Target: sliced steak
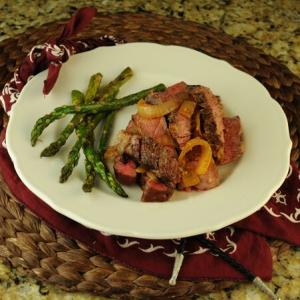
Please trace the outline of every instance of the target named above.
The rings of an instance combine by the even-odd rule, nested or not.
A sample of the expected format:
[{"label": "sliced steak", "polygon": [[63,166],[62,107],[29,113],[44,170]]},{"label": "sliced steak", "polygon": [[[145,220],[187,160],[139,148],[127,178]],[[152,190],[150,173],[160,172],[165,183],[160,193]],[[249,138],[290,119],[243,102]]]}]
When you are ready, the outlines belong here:
[{"label": "sliced steak", "polygon": [[145,101],[150,104],[159,104],[159,103],[167,101],[173,98],[175,97],[173,96],[180,97],[184,100],[188,97],[188,87],[186,83],[184,82],[179,82],[167,88],[166,91],[153,93],[149,95],[145,98]]},{"label": "sliced steak", "polygon": [[224,118],[224,128],[225,126],[224,135],[224,154],[221,160],[220,161],[221,164],[226,164],[238,159],[243,153],[244,152],[242,138],[242,132],[240,119],[237,115],[236,117],[230,118]]},{"label": "sliced steak", "polygon": [[174,95],[179,93],[186,92],[188,88],[188,85],[183,81],[182,81],[168,87],[165,91],[161,92],[163,95],[170,96]]},{"label": "sliced steak", "polygon": [[116,153],[118,154],[113,158],[120,155],[126,157],[124,158],[132,159],[135,161],[139,161],[140,157],[140,145],[141,135],[131,134],[123,130],[119,132],[118,139],[118,143],[110,148]]},{"label": "sliced steak", "polygon": [[217,167],[214,162],[212,162],[209,167],[207,171],[204,175],[199,176],[200,180],[199,184],[195,186],[195,189],[198,190],[207,190],[216,187],[220,182],[220,178],[219,173]]},{"label": "sliced steak", "polygon": [[126,157],[132,159],[137,162],[141,161],[140,160],[141,138],[142,140],[141,136],[137,135],[131,135],[125,148],[123,153],[125,156]]},{"label": "sliced steak", "polygon": [[174,191],[173,189],[169,187],[165,184],[161,182],[148,178],[144,175],[142,188],[143,190],[142,201],[147,202],[161,202],[168,201],[172,195]]},{"label": "sliced steak", "polygon": [[139,130],[136,125],[134,121],[132,120],[131,119],[127,126],[125,131],[128,133],[133,134],[139,134]]},{"label": "sliced steak", "polygon": [[114,162],[114,170],[116,178],[123,184],[126,185],[132,185],[136,183],[137,176],[136,169],[136,165],[134,161],[130,160],[129,160],[125,162],[121,156],[117,156]]},{"label": "sliced steak", "polygon": [[167,146],[162,145],[156,142],[153,138],[147,137],[142,137],[138,135],[131,135],[125,132],[123,135],[123,140],[126,141],[126,145],[119,147],[119,155],[123,155],[127,159],[132,160],[141,165],[154,172],[157,177],[169,185],[173,187],[180,181],[181,177],[178,160],[178,156],[175,148]]},{"label": "sliced steak", "polygon": [[142,138],[141,142],[140,163],[145,166],[154,171],[155,174],[161,179],[168,184],[175,186],[180,181],[181,177],[177,155],[176,151],[174,148],[161,145],[157,143],[151,138],[147,137]]},{"label": "sliced steak", "polygon": [[191,123],[192,123],[191,119],[183,115],[178,111],[175,114],[169,118],[169,130],[172,136],[177,142],[180,148],[182,148],[186,143],[186,142],[190,140],[191,136]]},{"label": "sliced steak", "polygon": [[[175,146],[174,141],[169,131],[165,117],[151,118],[144,118],[139,115],[140,114],[136,114],[132,116],[132,122],[134,123],[130,122],[127,128],[128,132],[136,133],[137,130],[141,136],[152,137],[157,143],[168,146]],[[185,82],[181,82],[169,87],[163,92],[153,93],[146,97],[145,102],[152,104],[158,104],[162,102],[177,98],[179,98],[183,101],[189,99],[189,94],[188,87]],[[183,120],[179,115],[179,126],[181,126]]]},{"label": "sliced steak", "polygon": [[151,138],[147,137],[142,139],[140,153],[140,163],[145,166],[151,169],[158,170],[159,168],[159,159],[161,151],[164,147],[162,147],[158,144]]},{"label": "sliced steak", "polygon": [[167,130],[167,125],[164,117],[150,118],[144,118],[139,115],[140,114],[136,114],[132,116],[132,119],[134,123],[138,129],[139,133],[143,136],[152,137],[154,138],[159,137],[165,134]]},{"label": "sliced steak", "polygon": [[175,149],[170,147],[162,147],[159,158],[159,169],[155,172],[159,178],[163,179],[165,181],[171,186],[175,188],[176,184],[180,182],[181,178],[181,172],[179,166],[178,157],[177,153]]},{"label": "sliced steak", "polygon": [[198,86],[190,86],[189,88],[192,98],[196,101],[200,108],[200,115],[201,121],[202,131],[204,138],[208,141],[212,148],[214,157],[219,161],[220,161],[223,155],[224,139],[223,108],[219,98],[212,93],[211,90],[205,87],[196,85]]},{"label": "sliced steak", "polygon": [[137,114],[133,115],[132,119],[140,135],[144,137],[150,137],[154,139],[157,143],[167,146],[174,146],[174,142],[169,132],[166,121],[164,117],[152,118],[150,119],[144,118]]}]

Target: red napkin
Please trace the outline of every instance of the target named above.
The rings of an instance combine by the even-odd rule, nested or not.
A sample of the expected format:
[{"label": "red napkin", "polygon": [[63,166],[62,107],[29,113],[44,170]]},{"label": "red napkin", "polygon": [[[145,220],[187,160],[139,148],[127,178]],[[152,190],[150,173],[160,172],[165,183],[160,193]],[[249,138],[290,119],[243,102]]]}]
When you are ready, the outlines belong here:
[{"label": "red napkin", "polygon": [[56,38],[50,38],[45,44],[34,46],[18,69],[14,72],[14,76],[4,87],[1,95],[0,100],[5,111],[9,115],[12,106],[16,101],[19,95],[19,93],[27,82],[29,80],[35,75],[48,68],[48,74],[47,78],[44,82],[43,92],[46,96],[50,92],[58,78],[59,73],[62,63],[68,60],[71,55],[81,52],[88,51],[100,46],[111,46],[120,43],[124,42],[111,36],[106,35],[93,39],[81,39],[80,41],[68,40],[68,38],[84,29],[91,21],[96,12],[95,8],[81,8],[70,20],[64,27],[60,36]]},{"label": "red napkin", "polygon": [[[4,180],[15,197],[34,213],[46,222],[52,227],[73,238],[82,242],[101,254],[117,260],[129,266],[147,273],[169,278],[172,271],[174,260],[178,246],[178,240],[151,240],[131,238],[111,235],[87,228],[72,220],[56,212],[35,195],[24,185],[15,172],[13,165],[5,148],[0,147],[0,169]],[[227,227],[216,232],[208,233],[206,237],[215,242],[220,247],[235,258],[255,274],[267,280],[271,279],[272,267],[272,261],[269,247],[264,238],[249,231],[240,230],[233,227]],[[196,242],[188,245],[183,266],[181,270],[179,278],[186,279],[219,279],[244,280],[243,276],[216,256],[211,255],[207,249],[203,248]]]},{"label": "red napkin", "polygon": [[285,181],[278,191],[275,192],[269,202],[261,209],[254,214],[234,225],[235,227],[251,231],[273,238],[277,238],[299,246],[300,244],[300,176],[299,171],[294,163],[291,163],[287,177]]},{"label": "red napkin", "polygon": [[[0,159],[0,170],[4,180],[15,197],[28,208],[52,227],[72,238],[81,241],[94,250],[105,256],[116,259],[124,264],[150,274],[169,278],[172,271],[174,260],[179,244],[179,240],[149,240],[115,236],[89,229],[70,219],[54,211],[28,189],[17,176],[5,146],[5,128],[1,132]],[[299,233],[300,225],[300,187],[299,172],[295,166],[291,165],[288,176],[281,188],[276,192],[265,206],[253,215],[233,225],[215,232],[207,233],[206,238],[212,241],[255,274],[266,280],[270,280],[272,273],[272,262],[270,249],[263,236],[281,239],[294,244],[300,246],[300,237]],[[85,8],[80,10],[65,27],[61,36],[57,39],[51,39],[50,42],[33,48],[21,66],[16,71],[12,80],[6,84],[0,97],[3,107],[8,114],[12,106],[17,100],[18,94],[31,77],[49,66],[48,77],[44,86],[45,95],[50,92],[56,81],[62,64],[71,54],[92,49],[102,45],[113,45],[119,41],[114,38],[106,36],[93,40],[68,41],[67,37],[82,30],[85,25],[89,23],[95,12],[93,8]],[[204,279],[243,280],[243,276],[218,257],[211,254],[208,249],[202,248],[196,241],[192,241],[186,247],[184,263],[179,275],[179,279],[199,280]]]}]

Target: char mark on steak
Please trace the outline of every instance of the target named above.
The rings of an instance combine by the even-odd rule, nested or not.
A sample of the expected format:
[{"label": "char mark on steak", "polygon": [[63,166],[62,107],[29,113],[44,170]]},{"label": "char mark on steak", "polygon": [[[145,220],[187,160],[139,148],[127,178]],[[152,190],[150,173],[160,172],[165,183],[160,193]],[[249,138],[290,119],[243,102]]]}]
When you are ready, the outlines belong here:
[{"label": "char mark on steak", "polygon": [[147,137],[142,139],[141,146],[140,159],[140,163],[154,171],[158,178],[165,182],[171,186],[175,187],[179,182],[181,178],[176,150],[174,148],[161,145],[155,142],[152,138]]},{"label": "char mark on steak", "polygon": [[136,135],[131,135],[126,132],[124,140],[126,136],[127,141],[127,145],[123,149],[125,150],[119,154],[122,155],[126,158],[133,160],[140,165],[145,167],[150,170],[161,180],[170,186],[175,188],[177,183],[181,180],[181,175],[179,167],[178,158],[175,148],[167,146],[162,145],[158,143],[153,139],[149,137],[143,137]]},{"label": "char mark on steak", "polygon": [[200,115],[202,123],[203,134],[204,138],[208,141],[212,148],[213,154],[218,162],[222,159],[224,149],[224,133],[223,114],[224,116],[223,107],[219,98],[212,93],[210,89],[202,86],[197,85],[195,86],[189,86],[190,93],[192,97],[197,103],[200,109]]}]

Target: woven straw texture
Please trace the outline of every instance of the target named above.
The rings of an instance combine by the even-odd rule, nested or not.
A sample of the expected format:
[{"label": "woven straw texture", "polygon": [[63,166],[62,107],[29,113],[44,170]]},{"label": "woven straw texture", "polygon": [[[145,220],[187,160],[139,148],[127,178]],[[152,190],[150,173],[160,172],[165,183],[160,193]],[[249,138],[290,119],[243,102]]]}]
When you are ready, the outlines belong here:
[{"label": "woven straw texture", "polygon": [[[3,182],[0,181],[0,256],[15,267],[19,268],[44,281],[54,283],[64,289],[72,291],[84,291],[126,299],[138,298],[145,299],[165,299],[171,297],[178,299],[186,299],[190,296],[226,288],[236,283],[223,281],[213,282],[201,282],[179,281],[175,287],[170,287],[167,280],[148,275],[126,267],[117,262],[101,256],[88,249],[85,245],[69,238],[50,228],[15,199]],[[89,37],[94,37],[106,34],[110,34],[130,42],[145,41],[186,46],[206,53],[210,55],[227,61],[237,68],[248,73],[260,81],[269,91],[273,98],[281,104],[287,116],[290,128],[290,134],[293,144],[291,158],[298,162],[299,158],[299,151],[298,142],[300,131],[300,120],[299,116],[300,102],[300,80],[275,59],[240,40],[231,37],[214,29],[191,22],[166,17],[147,14],[120,13],[112,15],[99,15],[93,19],[92,25],[83,32],[80,36]],[[0,89],[10,79],[15,68],[21,62],[32,46],[43,42],[49,37],[60,33],[62,23],[50,23],[37,29],[33,28],[23,34],[4,41],[0,43]],[[6,119],[2,111],[1,121]]]}]

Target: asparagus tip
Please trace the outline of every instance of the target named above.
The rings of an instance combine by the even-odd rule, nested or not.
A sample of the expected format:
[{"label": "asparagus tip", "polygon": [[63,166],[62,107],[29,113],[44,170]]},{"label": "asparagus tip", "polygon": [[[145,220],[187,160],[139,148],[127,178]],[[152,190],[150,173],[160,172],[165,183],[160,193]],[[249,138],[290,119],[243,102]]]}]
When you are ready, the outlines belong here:
[{"label": "asparagus tip", "polygon": [[62,183],[66,182],[69,177],[71,174],[72,169],[71,171],[68,165],[64,166],[61,170],[61,174],[59,180],[60,183]]},{"label": "asparagus tip", "polygon": [[82,185],[82,190],[87,193],[92,191],[92,186],[88,184],[87,185],[86,183]]},{"label": "asparagus tip", "polygon": [[31,146],[34,147],[36,145],[37,139],[32,133],[31,135]]},{"label": "asparagus tip", "polygon": [[120,188],[117,192],[118,195],[124,198],[128,198],[128,194],[124,191],[122,187],[120,187]]},{"label": "asparagus tip", "polygon": [[49,157],[53,156],[58,152],[56,151],[50,151],[53,149],[48,149],[48,147],[46,148],[40,153],[40,157]]}]

